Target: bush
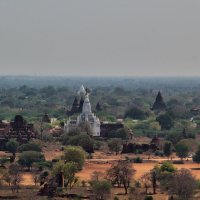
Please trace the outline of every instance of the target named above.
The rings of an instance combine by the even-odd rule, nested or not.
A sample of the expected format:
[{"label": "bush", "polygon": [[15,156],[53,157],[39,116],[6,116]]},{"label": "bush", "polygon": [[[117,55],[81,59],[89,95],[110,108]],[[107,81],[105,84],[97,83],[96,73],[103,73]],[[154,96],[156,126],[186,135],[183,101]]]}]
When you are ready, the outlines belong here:
[{"label": "bush", "polygon": [[151,196],[147,196],[143,199],[146,200],[153,200],[153,197]]},{"label": "bush", "polygon": [[164,152],[162,151],[157,150],[156,152],[155,150],[155,154],[154,152],[155,156],[158,156],[163,157],[164,156]]},{"label": "bush", "polygon": [[173,126],[173,121],[171,117],[169,115],[165,114],[163,114],[159,115],[156,119],[156,121],[158,121],[163,131],[164,130],[170,130]]},{"label": "bush", "polygon": [[37,162],[33,164],[33,166],[39,168],[37,169],[41,171],[45,168],[46,168],[50,169],[52,166],[52,162],[48,161],[40,161],[42,162]]},{"label": "bush", "polygon": [[103,144],[101,141],[96,141],[95,139],[94,144],[94,150],[100,150],[100,149]]},{"label": "bush", "polygon": [[11,152],[15,158],[15,155],[17,151],[19,144],[16,139],[11,139],[6,143],[6,147],[7,151]]},{"label": "bush", "polygon": [[41,152],[42,151],[41,147],[38,143],[32,142],[31,143],[23,144],[22,145],[18,147],[18,151],[20,152],[27,151],[34,151]]},{"label": "bush", "polygon": [[197,189],[200,189],[200,180],[198,180],[196,181]]},{"label": "bush", "polygon": [[122,140],[118,138],[114,138],[112,139],[108,142],[108,146],[109,150],[116,153],[117,155],[119,153],[122,147]]},{"label": "bush", "polygon": [[18,163],[23,166],[26,167],[28,167],[30,171],[30,168],[31,168],[33,163],[38,162],[45,161],[44,155],[39,152],[33,151],[24,151],[24,153],[23,151],[19,157]]},{"label": "bush", "polygon": [[103,181],[93,181],[92,180],[91,185],[93,192],[98,199],[104,199],[108,194],[109,196],[112,186],[110,182],[105,180],[101,180]]},{"label": "bush", "polygon": [[184,164],[184,161],[182,160],[176,160],[172,162],[174,163],[172,164]]},{"label": "bush", "polygon": [[89,153],[93,153],[94,152],[93,145],[94,147],[94,142],[92,138],[88,135],[85,133],[75,136],[71,137],[69,140],[69,145],[80,146],[87,152]]},{"label": "bush", "polygon": [[50,142],[54,141],[53,135],[49,133],[45,133],[44,135],[43,133],[42,140],[45,142]]},{"label": "bush", "polygon": [[143,162],[142,158],[138,157],[134,158],[133,162],[134,160],[134,163],[142,163]]},{"label": "bush", "polygon": [[77,164],[79,170],[81,170],[84,164],[85,160],[85,154],[84,150],[80,147],[73,146],[69,146],[65,148],[64,156],[64,160],[67,162],[73,162]]},{"label": "bush", "polygon": [[132,108],[127,111],[126,110],[125,117],[126,118],[138,119],[142,120],[146,118],[146,113],[144,111],[137,107],[134,107]]},{"label": "bush", "polygon": [[141,149],[137,149],[135,153],[136,154],[142,154],[143,152],[143,150]]},{"label": "bush", "polygon": [[10,161],[10,159],[5,157],[1,157],[3,158],[0,158],[0,166],[5,166],[3,165]]},{"label": "bush", "polygon": [[174,165],[170,162],[168,161],[166,161],[161,165],[160,170],[162,172],[168,172],[172,173],[176,171],[176,169]]},{"label": "bush", "polygon": [[122,128],[115,131],[112,131],[108,132],[108,133],[107,137],[110,138],[122,138],[120,139],[125,140],[129,139],[129,132],[127,128]]}]

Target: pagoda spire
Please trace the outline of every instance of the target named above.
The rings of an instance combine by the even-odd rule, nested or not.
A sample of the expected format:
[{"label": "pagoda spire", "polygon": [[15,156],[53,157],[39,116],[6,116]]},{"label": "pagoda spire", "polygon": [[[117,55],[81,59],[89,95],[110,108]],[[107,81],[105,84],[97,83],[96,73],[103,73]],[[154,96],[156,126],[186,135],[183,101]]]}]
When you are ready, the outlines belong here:
[{"label": "pagoda spire", "polygon": [[163,99],[161,92],[159,91],[157,95],[156,99],[153,105],[152,110],[165,110],[166,109],[166,105]]}]

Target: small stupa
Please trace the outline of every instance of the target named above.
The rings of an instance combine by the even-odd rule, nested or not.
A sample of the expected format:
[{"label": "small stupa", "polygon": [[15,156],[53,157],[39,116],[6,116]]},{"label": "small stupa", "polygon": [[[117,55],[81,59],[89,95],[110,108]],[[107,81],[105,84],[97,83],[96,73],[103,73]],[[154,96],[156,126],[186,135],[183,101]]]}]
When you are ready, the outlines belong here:
[{"label": "small stupa", "polygon": [[102,107],[100,103],[98,102],[96,106],[96,111],[102,111]]}]

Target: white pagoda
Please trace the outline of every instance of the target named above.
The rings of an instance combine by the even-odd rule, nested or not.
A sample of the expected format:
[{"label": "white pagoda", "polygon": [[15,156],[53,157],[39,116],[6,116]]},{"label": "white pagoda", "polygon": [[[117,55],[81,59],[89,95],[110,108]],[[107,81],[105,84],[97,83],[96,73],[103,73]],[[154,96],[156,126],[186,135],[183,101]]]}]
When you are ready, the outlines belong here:
[{"label": "white pagoda", "polygon": [[[93,112],[92,114],[91,106],[89,98],[89,95],[86,91],[85,96],[84,102],[83,104],[82,113],[78,116],[76,120],[72,120],[70,119],[66,122],[65,127],[66,132],[70,132],[69,131],[74,129],[80,124],[84,122],[86,122],[90,125],[92,132],[93,136],[97,137],[100,136],[100,121],[98,117],[97,118]],[[78,90],[82,92],[86,90],[82,88],[84,87],[82,86],[81,85],[81,90]]]}]

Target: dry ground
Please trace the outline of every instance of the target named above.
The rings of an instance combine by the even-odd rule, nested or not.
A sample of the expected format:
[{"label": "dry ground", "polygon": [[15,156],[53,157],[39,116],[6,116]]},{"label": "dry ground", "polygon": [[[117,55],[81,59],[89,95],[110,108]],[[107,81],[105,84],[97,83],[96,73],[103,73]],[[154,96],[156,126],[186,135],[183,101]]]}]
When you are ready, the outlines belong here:
[{"label": "dry ground", "polygon": [[[124,159],[128,156],[130,158],[132,158],[136,156],[132,154],[124,155],[109,155],[102,152],[97,152],[93,155],[93,159],[89,160],[86,160],[86,162],[82,171],[81,171],[76,175],[81,179],[79,180],[83,180],[87,181],[91,179],[91,175],[96,171],[100,171],[101,173],[105,175],[107,170],[108,170],[111,165],[115,160]],[[38,197],[34,195],[36,195],[36,191],[38,191],[39,190],[34,187],[34,179],[33,181],[34,176],[35,175],[30,172],[26,172],[22,174],[22,180],[21,184],[23,188],[17,196],[21,197],[17,199],[37,199],[35,200],[42,199],[47,199],[44,197]],[[134,178],[137,180],[145,173],[152,169],[155,165],[162,163],[165,159],[164,158],[152,157],[148,162],[137,164],[136,163],[132,164],[132,166],[136,171]],[[200,179],[200,170],[196,170],[194,169],[200,168],[200,165],[193,163],[190,161],[185,161],[185,164],[183,164],[175,165],[177,169],[185,168],[191,170],[192,174],[197,178]],[[53,159],[61,156],[63,152],[59,150],[59,149],[56,145],[54,146],[49,147],[51,148],[45,147],[44,155],[47,160],[51,160]],[[13,193],[9,190],[0,190],[0,197],[3,196],[7,196],[11,195],[12,197]],[[166,195],[164,195],[160,194],[160,195],[153,196],[155,200],[165,200],[167,199]],[[123,190],[119,192],[119,189],[113,189],[112,192],[112,196],[116,196],[114,195],[118,193],[123,193]],[[121,200],[129,199],[123,195],[117,197]],[[2,152],[0,152],[0,157],[6,156],[10,155],[9,154]],[[148,157],[144,155],[145,160]]]}]

